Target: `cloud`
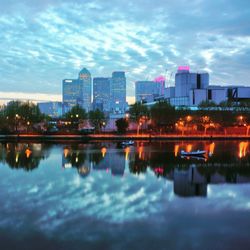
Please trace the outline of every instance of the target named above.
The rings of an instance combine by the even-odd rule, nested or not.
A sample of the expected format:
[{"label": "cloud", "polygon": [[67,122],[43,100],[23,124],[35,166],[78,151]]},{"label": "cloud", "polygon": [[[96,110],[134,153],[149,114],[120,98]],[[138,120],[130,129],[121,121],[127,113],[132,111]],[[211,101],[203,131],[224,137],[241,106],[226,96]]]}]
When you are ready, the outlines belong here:
[{"label": "cloud", "polygon": [[[153,2],[148,0],[128,1],[122,0],[105,2],[100,0],[90,1],[49,0],[45,1],[18,0],[11,0],[1,4],[0,25],[0,52],[2,56],[0,62],[0,91],[11,92],[15,91],[54,94],[61,94],[61,81],[65,78],[75,78],[82,67],[87,67],[94,76],[110,76],[113,70],[126,70],[128,96],[134,96],[134,82],[138,80],[151,79],[158,75],[165,74],[165,70],[176,71],[177,66],[181,64],[189,64],[193,70],[207,70],[211,73],[210,78],[212,83],[224,84],[230,82],[236,84],[248,84],[249,63],[250,33],[249,25],[250,19],[250,1],[227,1],[223,0],[213,1],[196,0],[191,2],[186,0],[170,1],[157,0]],[[225,77],[226,73],[230,77]]]},{"label": "cloud", "polygon": [[31,93],[13,92],[0,92],[0,101],[1,103],[5,103],[12,100],[31,101],[35,102],[52,101],[61,101],[61,95],[50,94],[38,93]]}]

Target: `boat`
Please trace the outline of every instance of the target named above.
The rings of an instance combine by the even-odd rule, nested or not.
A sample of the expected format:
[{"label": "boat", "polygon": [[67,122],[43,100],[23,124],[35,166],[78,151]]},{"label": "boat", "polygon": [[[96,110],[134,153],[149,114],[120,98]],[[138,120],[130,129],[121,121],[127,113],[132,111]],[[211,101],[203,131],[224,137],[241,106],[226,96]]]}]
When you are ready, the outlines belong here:
[{"label": "boat", "polygon": [[201,161],[205,161],[208,159],[203,155],[181,155],[181,158],[184,159],[189,159],[187,160],[192,159],[193,159]]},{"label": "boat", "polygon": [[134,145],[134,141],[130,140],[129,141],[125,141],[121,142],[121,145],[124,146],[129,146]]},{"label": "boat", "polygon": [[206,152],[207,151],[201,150],[187,152],[183,150],[180,151],[182,152],[180,152],[182,156],[203,156]]}]

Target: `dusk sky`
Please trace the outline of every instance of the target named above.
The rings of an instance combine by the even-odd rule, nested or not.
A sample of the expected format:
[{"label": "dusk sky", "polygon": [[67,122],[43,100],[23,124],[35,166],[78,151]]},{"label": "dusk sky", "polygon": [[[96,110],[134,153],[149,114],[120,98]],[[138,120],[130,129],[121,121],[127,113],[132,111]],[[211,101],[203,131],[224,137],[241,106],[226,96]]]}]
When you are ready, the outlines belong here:
[{"label": "dusk sky", "polygon": [[42,97],[50,99],[60,99],[63,78],[76,78],[81,68],[85,67],[91,72],[92,77],[103,76],[111,76],[112,71],[122,70],[126,72],[127,80],[127,96],[134,96],[134,82],[138,80],[150,80],[159,75],[165,75],[168,68],[167,76],[176,71],[178,65],[189,65],[192,71],[206,71],[210,73],[210,84],[217,84],[250,85],[250,0],[244,0],[137,0],[92,0],[0,0],[0,98],[25,95],[32,99],[38,99]]}]

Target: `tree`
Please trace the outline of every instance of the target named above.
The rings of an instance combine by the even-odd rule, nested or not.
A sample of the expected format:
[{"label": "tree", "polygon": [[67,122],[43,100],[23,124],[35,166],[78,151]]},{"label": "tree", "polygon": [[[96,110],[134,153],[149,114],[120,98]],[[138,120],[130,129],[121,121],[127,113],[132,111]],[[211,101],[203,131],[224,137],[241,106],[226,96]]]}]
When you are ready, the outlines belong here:
[{"label": "tree", "polygon": [[70,121],[72,126],[72,128],[77,129],[79,124],[80,119],[81,120],[83,120],[87,119],[87,114],[85,110],[86,109],[84,109],[79,105],[75,105],[77,106],[73,106],[71,110],[64,115],[64,117]]},{"label": "tree", "polygon": [[8,103],[3,112],[8,122],[9,127],[11,131],[18,131],[20,127],[26,128],[30,127],[31,127],[31,129],[33,124],[41,121],[44,117],[44,116],[40,111],[39,107],[33,103],[29,102],[12,101]]},{"label": "tree", "polygon": [[119,118],[121,119],[116,120],[116,125],[118,133],[126,133],[127,127],[128,129],[129,124],[128,120],[124,118]]},{"label": "tree", "polygon": [[149,118],[149,111],[148,107],[143,104],[139,102],[134,103],[136,104],[131,105],[129,110],[130,118],[137,123],[137,134],[139,133],[139,129],[142,124]]},{"label": "tree", "polygon": [[154,124],[158,127],[167,126],[171,126],[175,123],[176,119],[176,113],[175,108],[165,101],[161,101],[153,105],[150,111],[151,113],[151,117]]},{"label": "tree", "polygon": [[216,103],[212,101],[206,100],[207,101],[203,101],[197,106],[201,109],[209,109],[207,110],[212,109],[218,106],[217,105]]},{"label": "tree", "polygon": [[103,112],[98,109],[94,111],[90,111],[88,115],[89,119],[90,122],[93,127],[95,127],[96,132],[97,131],[100,131],[101,127],[105,125],[103,124],[106,124],[106,120],[105,115]]}]

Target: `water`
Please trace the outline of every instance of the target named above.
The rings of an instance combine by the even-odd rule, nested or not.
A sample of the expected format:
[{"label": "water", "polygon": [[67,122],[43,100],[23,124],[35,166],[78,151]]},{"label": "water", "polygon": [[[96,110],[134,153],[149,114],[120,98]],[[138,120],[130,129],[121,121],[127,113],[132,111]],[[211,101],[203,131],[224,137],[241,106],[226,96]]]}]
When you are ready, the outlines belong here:
[{"label": "water", "polygon": [[[7,143],[0,144],[0,249],[191,249],[250,249],[250,158],[248,141],[225,141],[207,142],[191,141],[145,142],[141,141],[130,147],[122,148],[117,142],[98,142],[86,144],[73,144]],[[180,158],[180,150],[192,151],[198,149],[207,151],[206,156],[198,158]]]}]

